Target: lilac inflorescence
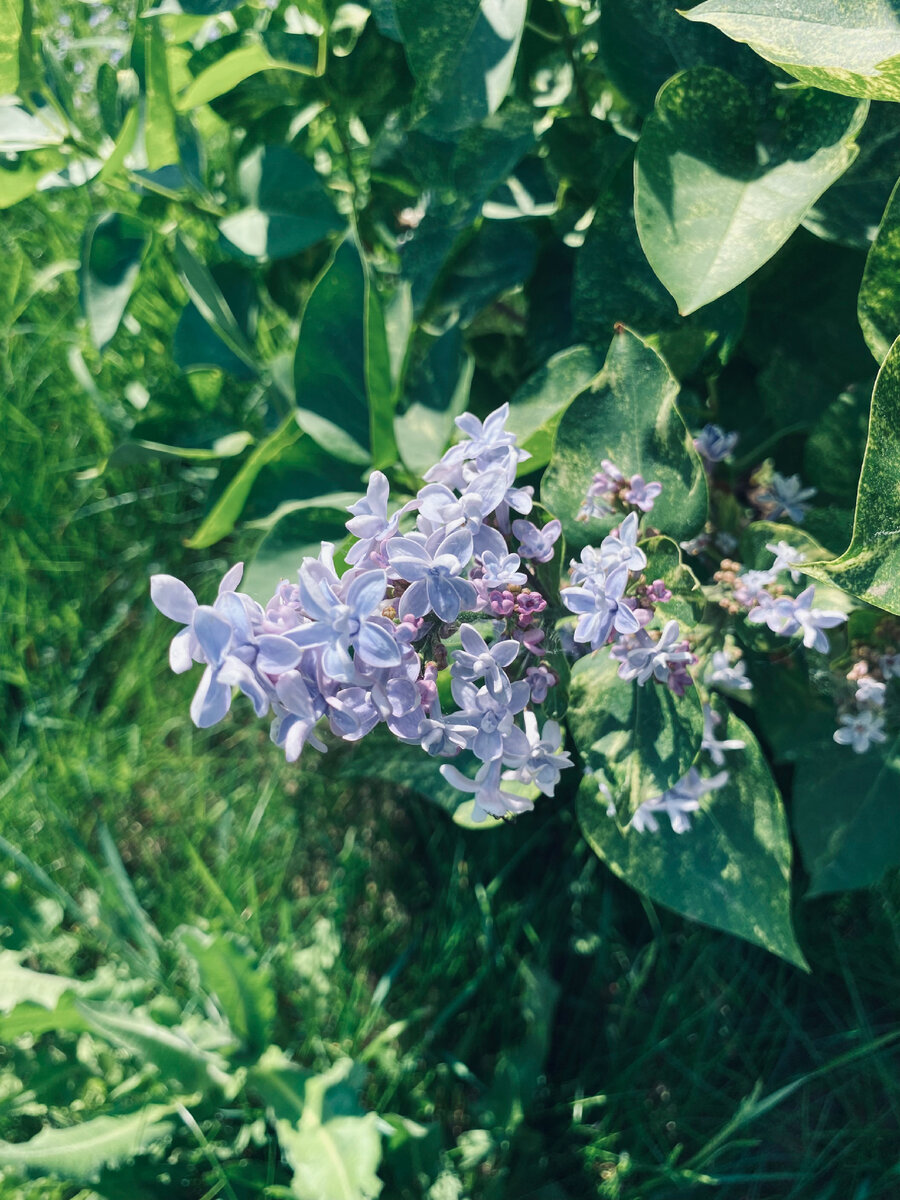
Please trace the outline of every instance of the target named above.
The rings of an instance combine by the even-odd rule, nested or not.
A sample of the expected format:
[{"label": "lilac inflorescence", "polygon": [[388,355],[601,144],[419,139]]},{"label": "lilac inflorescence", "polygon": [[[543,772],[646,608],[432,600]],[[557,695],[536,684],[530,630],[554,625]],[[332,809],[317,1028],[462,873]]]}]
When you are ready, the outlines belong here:
[{"label": "lilac inflorescence", "polygon": [[[198,663],[205,667],[190,710],[198,727],[213,726],[228,714],[235,686],[250,699],[258,716],[271,718],[271,738],[292,762],[309,746],[324,753],[323,730],[352,743],[383,725],[401,743],[420,746],[428,755],[453,759],[464,752],[477,766],[474,776],[449,763],[440,769],[448,783],[473,799],[473,818],[503,817],[530,809],[537,794],[552,795],[563,771],[572,765],[555,721],[540,723],[534,709],[546,701],[559,678],[546,659],[549,610],[538,572],[553,558],[562,529],[557,519],[538,527],[530,518],[533,491],[516,483],[519,464],[529,458],[506,428],[507,404],[481,422],[469,413],[456,420],[463,435],[427,473],[418,494],[392,511],[389,481],[381,471],[372,471],[365,496],[350,507],[347,529],[354,539],[341,570],[330,542],[300,563],[295,582],[282,581],[265,607],[239,589],[241,565],[226,573],[213,605],[201,605],[187,586],[169,575],[153,576],[150,595],[159,610],[182,626],[171,643],[170,662],[177,673]],[[622,677],[642,684],[656,679],[679,693],[691,683],[686,667],[695,660],[672,620],[655,640],[647,630],[656,606],[672,597],[662,580],[643,581],[647,558],[638,543],[638,511],[633,511],[596,547],[585,548],[562,595],[563,605],[577,616],[573,650],[580,655],[614,642]],[[633,509],[648,511],[660,487],[603,462],[602,476]],[[438,673],[449,665],[449,688],[438,688]]]}]

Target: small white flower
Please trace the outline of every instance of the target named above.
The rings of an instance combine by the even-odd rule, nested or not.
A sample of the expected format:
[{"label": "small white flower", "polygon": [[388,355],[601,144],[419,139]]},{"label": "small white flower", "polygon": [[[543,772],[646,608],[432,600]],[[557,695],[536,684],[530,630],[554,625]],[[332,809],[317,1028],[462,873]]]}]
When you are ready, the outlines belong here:
[{"label": "small white flower", "polygon": [[869,710],[863,710],[856,714],[843,714],[840,718],[841,728],[837,729],[833,736],[836,743],[844,745],[851,745],[855,752],[861,754],[866,752],[872,743],[883,743],[888,739],[884,729],[884,716]]},{"label": "small white flower", "polygon": [[883,708],[885,704],[886,683],[867,676],[863,676],[859,681],[855,697],[858,704],[864,705],[868,704],[875,708]]},{"label": "small white flower", "polygon": [[708,704],[703,704],[704,726],[701,748],[709,754],[714,764],[718,766],[723,766],[725,761],[725,751],[735,751],[744,749],[747,745],[743,740],[733,739],[717,740],[715,731],[717,725],[721,723],[721,717]]},{"label": "small white flower", "polygon": [[792,580],[796,583],[800,581],[801,572],[791,567],[792,563],[804,562],[805,557],[804,553],[783,540],[779,540],[778,542],[766,545],[766,549],[775,556],[775,561],[770,569],[776,573],[783,571],[790,570]]},{"label": "small white flower", "polygon": [[704,683],[709,687],[718,687],[728,690],[746,691],[752,689],[752,682],[746,675],[746,664],[741,660],[731,663],[727,652],[723,650],[713,652],[704,677]]}]

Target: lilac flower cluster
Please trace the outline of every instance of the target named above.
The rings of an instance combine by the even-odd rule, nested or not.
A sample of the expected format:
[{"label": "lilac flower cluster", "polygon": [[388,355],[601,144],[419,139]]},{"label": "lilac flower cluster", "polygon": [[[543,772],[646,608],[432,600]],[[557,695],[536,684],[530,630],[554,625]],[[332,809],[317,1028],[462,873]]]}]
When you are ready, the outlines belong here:
[{"label": "lilac flower cluster", "polygon": [[581,521],[613,515],[620,508],[630,506],[645,513],[651,511],[662,490],[662,485],[655,481],[647,482],[641,474],[634,474],[628,479],[614,463],[607,459],[602,459],[600,471],[594,474],[576,518]]},{"label": "lilac flower cluster", "polygon": [[[468,750],[480,764],[473,779],[449,764],[441,769],[449,784],[474,797],[474,819],[520,812],[533,806],[532,794],[552,795],[562,770],[572,765],[557,724],[548,720],[541,730],[531,705],[542,703],[557,676],[539,659],[544,632],[539,621],[548,604],[538,588],[533,565],[551,560],[561,528],[557,520],[540,527],[525,519],[532,509],[532,489],[516,486],[518,464],[528,457],[505,427],[507,404],[482,422],[469,413],[456,419],[464,437],[428,472],[418,495],[390,514],[388,479],[379,471],[372,472],[365,497],[351,507],[346,529],[357,539],[346,554],[346,569],[337,570],[334,546],[323,542],[319,556],[301,561],[296,582],[283,581],[265,607],[238,590],[243,569],[236,565],[223,579],[214,605],[201,605],[187,586],[169,575],[153,576],[150,595],[160,611],[183,626],[171,643],[170,664],[179,673],[200,662],[205,669],[191,707],[191,717],[200,728],[216,724],[228,713],[234,686],[250,699],[258,716],[272,715],[271,738],[295,762],[307,744],[326,750],[316,731],[324,721],[335,736],[354,743],[382,724],[402,743],[420,745],[428,754],[451,757]],[[450,651],[450,690],[457,709],[444,715],[438,694],[438,671],[448,662],[447,642],[457,631],[461,647]],[[481,620],[495,638],[490,645],[473,622]]]},{"label": "lilac flower cluster", "polygon": [[649,584],[638,583],[629,596],[626,591],[647,564],[646,556],[638,544],[638,517],[634,511],[601,542],[600,548],[585,546],[579,559],[570,562],[571,586],[564,588],[560,596],[564,606],[578,617],[573,634],[574,644],[588,646],[592,651],[611,643],[611,655],[620,662],[618,673],[622,679],[642,685],[652,679],[662,682],[679,696],[693,683],[686,667],[697,660],[681,636],[679,622],[670,619],[656,638],[646,628],[654,617],[654,605],[672,598],[662,579]]}]

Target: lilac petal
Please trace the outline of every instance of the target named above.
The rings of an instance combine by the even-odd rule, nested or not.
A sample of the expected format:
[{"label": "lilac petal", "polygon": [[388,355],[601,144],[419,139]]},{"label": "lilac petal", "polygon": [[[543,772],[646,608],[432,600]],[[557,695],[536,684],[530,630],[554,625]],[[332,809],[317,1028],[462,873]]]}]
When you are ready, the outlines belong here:
[{"label": "lilac petal", "polygon": [[207,728],[216,724],[224,718],[230,707],[232,694],[231,688],[215,679],[211,668],[207,666],[190,706],[190,715],[193,722],[198,728]]},{"label": "lilac petal", "polygon": [[372,667],[387,668],[399,665],[401,660],[400,650],[395,640],[388,631],[372,621],[366,621],[361,625],[357,642],[357,649],[363,660]]},{"label": "lilac petal", "polygon": [[592,613],[596,611],[598,598],[596,594],[580,587],[570,587],[562,590],[561,597],[566,608],[572,613]]},{"label": "lilac petal", "polygon": [[437,550],[435,557],[442,556],[449,556],[456,560],[462,568],[471,558],[473,547],[472,536],[468,529],[462,528],[453,531],[443,540]]},{"label": "lilac petal", "polygon": [[514,640],[508,640],[496,644],[492,647],[491,652],[493,658],[498,665],[505,668],[511,664],[517,656],[521,647],[520,643]]},{"label": "lilac petal", "polygon": [[461,605],[460,599],[453,585],[453,581],[450,577],[436,575],[429,578],[426,583],[428,599],[431,608],[440,619],[445,622],[452,622],[457,618]]},{"label": "lilac petal", "polygon": [[210,606],[199,606],[194,614],[192,626],[198,642],[209,664],[215,666],[220,665],[229,647],[232,636],[231,625]]},{"label": "lilac petal", "polygon": [[350,584],[347,590],[345,601],[353,614],[360,621],[371,614],[384,599],[386,584],[386,573],[381,570],[371,570],[358,575]]},{"label": "lilac petal", "polygon": [[312,697],[309,689],[299,671],[289,671],[279,678],[275,686],[278,699],[289,712],[309,720],[316,718]]},{"label": "lilac petal", "polygon": [[846,615],[837,611],[825,610],[813,610],[813,613],[816,625],[820,628],[832,628],[844,623],[847,619]]},{"label": "lilac petal", "polygon": [[459,600],[460,606],[464,609],[474,609],[478,599],[477,591],[474,585],[467,580],[456,577],[451,577],[448,581],[455,591]]},{"label": "lilac petal", "polygon": [[193,662],[191,651],[191,644],[192,632],[190,628],[183,628],[171,641],[169,651],[169,661],[172,671],[178,675],[191,669]]},{"label": "lilac petal", "polygon": [[474,754],[483,762],[488,762],[500,758],[503,753],[503,738],[497,729],[487,731],[480,728],[472,746]]},{"label": "lilac petal", "polygon": [[460,626],[459,633],[463,648],[468,653],[476,657],[487,652],[488,648],[487,644],[484,639],[472,625],[468,624],[464,624]]},{"label": "lilac petal", "polygon": [[198,605],[196,598],[190,588],[175,577],[164,574],[152,575],[150,583],[151,600],[160,612],[167,617],[182,624],[189,624]]},{"label": "lilac petal", "polygon": [[515,726],[504,739],[503,758],[507,764],[514,767],[520,765],[530,757],[531,747],[527,737],[523,730]]},{"label": "lilac petal", "polygon": [[409,615],[420,617],[424,616],[429,610],[429,600],[427,582],[422,578],[413,583],[410,587],[406,589],[401,597],[398,609],[399,616],[403,618]]},{"label": "lilac petal", "polygon": [[253,635],[252,626],[244,604],[237,594],[230,592],[220,592],[214,606],[216,611],[227,620],[238,639],[243,642],[251,642]]},{"label": "lilac petal", "polygon": [[280,635],[269,634],[259,637],[259,653],[256,664],[258,670],[267,675],[279,675],[295,667],[303,655],[303,648],[299,647],[296,641]]},{"label": "lilac petal", "polygon": [[505,471],[496,467],[474,477],[467,491],[481,496],[484,502],[482,510],[482,516],[494,511],[503,499],[507,489],[507,475]]},{"label": "lilac petal", "polygon": [[356,674],[354,666],[347,647],[339,641],[329,643],[323,648],[321,661],[322,669],[326,678],[343,682],[352,682]]},{"label": "lilac petal", "polygon": [[330,608],[323,595],[321,587],[322,578],[313,572],[318,564],[314,561],[310,563],[304,562],[298,573],[298,586],[302,608],[310,616],[318,620],[327,622],[330,616]]},{"label": "lilac petal", "polygon": [[220,596],[227,592],[232,592],[236,591],[242,579],[244,566],[243,562],[238,562],[225,574],[219,586],[218,593]]},{"label": "lilac petal", "polygon": [[266,691],[250,666],[234,656],[228,656],[218,674],[218,678],[220,682],[229,686],[238,686],[241,691],[253,704],[257,717],[264,717],[269,709],[269,697]]},{"label": "lilac petal", "polygon": [[617,609],[614,621],[615,628],[619,633],[626,634],[636,633],[641,627],[640,623],[632,610],[625,605],[619,604]]}]

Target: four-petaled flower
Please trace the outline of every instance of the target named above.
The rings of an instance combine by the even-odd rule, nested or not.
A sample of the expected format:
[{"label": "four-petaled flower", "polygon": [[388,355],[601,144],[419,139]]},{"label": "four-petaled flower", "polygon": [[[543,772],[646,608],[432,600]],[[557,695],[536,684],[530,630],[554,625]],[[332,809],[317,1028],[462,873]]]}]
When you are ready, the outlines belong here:
[{"label": "four-petaled flower", "polygon": [[471,559],[473,546],[471,532],[461,527],[440,540],[441,533],[423,543],[408,537],[395,537],[388,545],[388,556],[393,570],[411,584],[401,596],[398,612],[401,617],[408,615],[422,617],[432,610],[443,622],[455,621],[461,610],[474,607],[477,597],[475,585],[459,577]]},{"label": "four-petaled flower", "polygon": [[864,709],[855,714],[844,714],[839,717],[841,727],[832,735],[837,744],[850,745],[856,753],[865,753],[872,743],[882,743],[887,740],[883,715],[870,709]]},{"label": "four-petaled flower", "polygon": [[655,501],[662,492],[662,485],[657,481],[646,482],[641,474],[636,474],[631,477],[628,488],[624,491],[624,499],[629,503],[639,508],[644,512],[648,512],[652,510]]},{"label": "four-petaled flower", "polygon": [[747,615],[747,620],[755,624],[766,624],[771,631],[784,636],[789,636],[802,631],[804,645],[809,649],[815,649],[822,653],[828,653],[829,645],[824,630],[846,622],[847,616],[839,611],[812,609],[815,587],[811,585],[795,598],[783,596],[752,609]]},{"label": "four-petaled flower", "polygon": [[757,503],[764,509],[767,520],[776,521],[786,517],[798,524],[802,522],[810,506],[804,502],[816,495],[817,489],[813,487],[804,488],[797,474],[785,477],[775,471],[768,485],[756,495]]},{"label": "four-petaled flower", "polygon": [[739,439],[739,434],[735,432],[726,433],[719,425],[708,423],[694,440],[694,446],[698,453],[710,463],[720,462],[727,458],[733,451]]},{"label": "four-petaled flower", "polygon": [[624,592],[628,582],[628,569],[624,565],[611,570],[602,583],[595,577],[591,577],[584,587],[569,587],[562,591],[561,598],[566,608],[579,616],[574,635],[575,643],[589,643],[594,651],[604,644],[613,628],[620,634],[634,634],[641,628],[639,620],[624,601]]}]

